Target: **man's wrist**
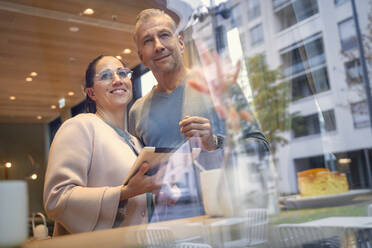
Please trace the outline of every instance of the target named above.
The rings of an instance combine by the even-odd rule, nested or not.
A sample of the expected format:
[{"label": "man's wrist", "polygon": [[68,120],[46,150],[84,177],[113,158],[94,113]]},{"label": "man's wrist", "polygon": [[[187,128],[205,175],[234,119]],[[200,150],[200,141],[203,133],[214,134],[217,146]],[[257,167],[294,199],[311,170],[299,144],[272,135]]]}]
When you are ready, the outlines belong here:
[{"label": "man's wrist", "polygon": [[221,135],[215,135],[215,149],[219,149],[224,148],[225,141],[225,137]]}]

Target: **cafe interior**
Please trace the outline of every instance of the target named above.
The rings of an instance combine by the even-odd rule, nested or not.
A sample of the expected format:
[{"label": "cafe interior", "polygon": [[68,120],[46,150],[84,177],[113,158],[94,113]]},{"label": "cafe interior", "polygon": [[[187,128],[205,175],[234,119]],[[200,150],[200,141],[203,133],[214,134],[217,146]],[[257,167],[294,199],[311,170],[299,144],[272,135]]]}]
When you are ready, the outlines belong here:
[{"label": "cafe interior", "polygon": [[[372,247],[372,101],[369,81],[372,62],[372,1],[341,0],[63,0],[1,0],[0,6],[0,247],[226,247]],[[160,9],[170,16],[177,25],[175,32],[180,34],[184,40],[183,62],[186,67],[200,74],[207,86],[203,96],[210,98],[217,109],[214,99],[221,97],[228,113],[219,116],[224,124],[224,142],[218,169],[197,158],[206,151],[184,151],[182,147],[173,152],[166,166],[163,185],[176,199],[174,205],[159,206],[157,214],[165,217],[149,218],[149,223],[53,236],[55,220],[45,210],[43,195],[50,148],[56,134],[65,121],[85,112],[86,96],[84,89],[86,67],[98,55],[111,55],[123,61],[132,71],[133,98],[129,104],[127,114],[135,102],[156,88],[157,80],[150,70],[141,63],[133,36],[137,16],[141,11],[150,8]],[[225,85],[221,93],[215,94],[214,89],[224,82],[215,78],[233,70],[235,64],[239,67],[232,87]],[[246,131],[256,124],[268,141],[269,149],[262,149],[261,139],[247,138]]]}]

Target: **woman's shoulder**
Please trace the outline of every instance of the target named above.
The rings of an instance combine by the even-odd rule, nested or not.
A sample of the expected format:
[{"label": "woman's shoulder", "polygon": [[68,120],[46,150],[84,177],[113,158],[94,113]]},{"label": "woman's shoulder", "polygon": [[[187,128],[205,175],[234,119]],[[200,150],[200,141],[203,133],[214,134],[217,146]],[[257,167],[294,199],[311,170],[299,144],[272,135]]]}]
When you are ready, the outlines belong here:
[{"label": "woman's shoulder", "polygon": [[100,121],[98,117],[94,114],[90,113],[81,113],[83,114],[79,114],[69,119],[64,122],[63,123],[61,127],[73,126],[76,127],[84,127],[95,126]]}]

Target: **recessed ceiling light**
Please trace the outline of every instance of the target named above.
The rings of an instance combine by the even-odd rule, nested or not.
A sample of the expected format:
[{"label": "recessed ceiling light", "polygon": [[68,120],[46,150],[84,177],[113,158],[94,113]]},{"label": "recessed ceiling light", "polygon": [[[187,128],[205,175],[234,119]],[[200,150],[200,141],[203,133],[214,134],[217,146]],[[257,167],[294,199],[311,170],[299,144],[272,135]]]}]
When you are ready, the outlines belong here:
[{"label": "recessed ceiling light", "polygon": [[42,116],[38,115],[36,118],[39,120],[43,119],[42,118]]},{"label": "recessed ceiling light", "polygon": [[26,77],[25,81],[27,82],[31,82],[33,79],[30,77]]},{"label": "recessed ceiling light", "polygon": [[32,180],[36,180],[37,178],[37,173],[36,175],[35,173],[30,176],[30,177]]},{"label": "recessed ceiling light", "polygon": [[51,105],[51,107],[50,105],[51,109],[56,109],[56,105]]},{"label": "recessed ceiling light", "polygon": [[90,8],[85,9],[83,12],[85,15],[92,15],[94,12],[94,10]]},{"label": "recessed ceiling light", "polygon": [[37,72],[32,72],[31,71],[30,76],[35,77],[38,75]]},{"label": "recessed ceiling light", "polygon": [[6,168],[11,168],[12,167],[12,163],[10,162],[6,162],[5,165]]},{"label": "recessed ceiling light", "polygon": [[353,161],[349,158],[341,158],[337,161],[341,164],[348,164],[352,162]]},{"label": "recessed ceiling light", "polygon": [[123,53],[126,54],[130,54],[132,52],[131,49],[127,48],[123,50]]},{"label": "recessed ceiling light", "polygon": [[79,28],[75,26],[71,26],[70,28],[69,26],[69,31],[74,32],[78,32],[79,30]]},{"label": "recessed ceiling light", "polygon": [[15,100],[17,98],[14,96],[10,96],[9,99],[11,100]]},{"label": "recessed ceiling light", "polygon": [[123,58],[119,55],[115,57],[118,59],[121,60]]},{"label": "recessed ceiling light", "polygon": [[68,96],[74,96],[75,93],[71,91],[69,93],[68,91]]}]

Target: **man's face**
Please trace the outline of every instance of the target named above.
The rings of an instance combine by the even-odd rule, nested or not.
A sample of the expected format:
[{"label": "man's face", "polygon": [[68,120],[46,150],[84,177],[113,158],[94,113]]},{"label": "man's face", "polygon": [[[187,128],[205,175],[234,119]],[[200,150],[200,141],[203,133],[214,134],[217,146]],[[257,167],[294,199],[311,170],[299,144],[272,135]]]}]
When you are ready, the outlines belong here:
[{"label": "man's face", "polygon": [[175,36],[173,28],[168,18],[164,16],[155,16],[147,19],[137,30],[137,41],[138,53],[142,63],[155,73],[167,72],[171,72],[178,68],[182,62],[182,54],[184,50],[184,44],[181,36]]}]

